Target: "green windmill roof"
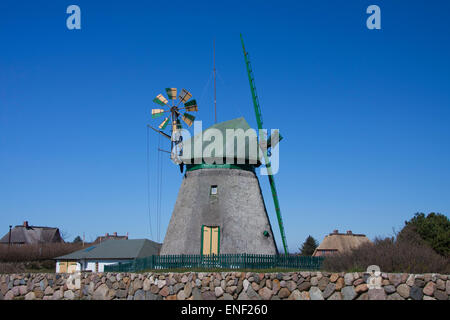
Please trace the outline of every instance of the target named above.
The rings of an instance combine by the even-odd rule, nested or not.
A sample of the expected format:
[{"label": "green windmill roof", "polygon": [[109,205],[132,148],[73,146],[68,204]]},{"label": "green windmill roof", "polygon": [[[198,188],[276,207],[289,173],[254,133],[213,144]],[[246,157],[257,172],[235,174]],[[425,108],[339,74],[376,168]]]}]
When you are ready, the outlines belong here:
[{"label": "green windmill roof", "polygon": [[[260,159],[258,143],[257,132],[249,126],[244,117],[234,119],[215,124],[189,139],[183,142],[183,155],[181,158],[184,163],[217,163],[221,160],[225,163],[248,163],[257,166],[260,164]],[[234,134],[247,133],[247,138],[243,134],[240,140],[232,135],[233,139],[227,139],[227,134]],[[221,144],[222,150],[218,149]]]}]

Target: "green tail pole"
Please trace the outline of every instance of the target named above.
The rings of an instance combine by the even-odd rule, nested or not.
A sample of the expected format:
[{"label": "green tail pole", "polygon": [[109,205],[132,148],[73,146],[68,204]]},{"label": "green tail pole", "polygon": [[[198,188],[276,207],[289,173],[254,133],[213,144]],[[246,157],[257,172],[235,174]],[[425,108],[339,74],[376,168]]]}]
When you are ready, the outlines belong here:
[{"label": "green tail pole", "polygon": [[[281,213],[280,207],[278,199],[276,187],[274,179],[272,172],[270,160],[266,149],[263,152],[270,185],[273,199],[278,222],[282,240],[284,249],[286,255],[288,254],[288,250],[284,228]],[[262,129],[262,116],[257,94],[256,92],[256,88],[248,54],[245,50],[244,41],[241,33],[240,36],[243,50],[246,67],[250,86],[254,108],[255,113],[258,127],[258,131]]]}]

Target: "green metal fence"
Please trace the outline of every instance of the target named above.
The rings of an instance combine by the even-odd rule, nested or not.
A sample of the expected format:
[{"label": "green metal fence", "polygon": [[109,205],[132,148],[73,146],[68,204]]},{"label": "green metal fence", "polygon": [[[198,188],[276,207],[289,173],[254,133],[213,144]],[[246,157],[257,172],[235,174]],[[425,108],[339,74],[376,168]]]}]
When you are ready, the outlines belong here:
[{"label": "green metal fence", "polygon": [[293,255],[271,255],[249,254],[221,254],[219,255],[167,255],[161,256],[155,255],[143,258],[136,259],[131,262],[121,263],[104,266],[104,272],[136,272],[145,270],[168,269],[229,269],[268,269],[279,268],[309,270],[316,270],[320,269],[324,257],[297,256]]}]

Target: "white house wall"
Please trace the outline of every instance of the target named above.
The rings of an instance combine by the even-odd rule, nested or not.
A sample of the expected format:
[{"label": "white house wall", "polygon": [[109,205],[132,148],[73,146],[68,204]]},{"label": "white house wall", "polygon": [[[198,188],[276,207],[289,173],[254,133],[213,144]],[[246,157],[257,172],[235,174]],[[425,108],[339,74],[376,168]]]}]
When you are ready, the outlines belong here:
[{"label": "white house wall", "polygon": [[[96,267],[96,263],[98,262],[98,270],[97,272],[104,272],[104,266],[114,264],[121,262],[128,262],[133,260],[102,260],[96,261],[98,260],[93,260],[91,261],[81,261],[77,262],[76,269],[76,271],[87,271],[96,272],[95,267]],[[60,273],[60,261],[57,261],[56,266],[56,273]]]},{"label": "white house wall", "polygon": [[88,271],[90,271],[95,272],[95,268],[96,262],[98,262],[98,272],[104,272],[104,266],[114,264],[121,262],[127,262],[129,261],[120,260],[114,261],[110,260],[106,260],[106,261],[88,261],[87,264],[86,268],[83,270]]}]

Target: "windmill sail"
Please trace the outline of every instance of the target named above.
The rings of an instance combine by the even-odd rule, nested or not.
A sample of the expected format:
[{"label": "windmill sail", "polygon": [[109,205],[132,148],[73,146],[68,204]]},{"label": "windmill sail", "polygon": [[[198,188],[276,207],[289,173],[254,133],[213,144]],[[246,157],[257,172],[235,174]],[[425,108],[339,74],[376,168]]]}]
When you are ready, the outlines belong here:
[{"label": "windmill sail", "polygon": [[184,113],[182,117],[182,120],[190,127],[193,123],[194,119],[195,121],[195,116],[188,114],[189,113]]},{"label": "windmill sail", "polygon": [[152,118],[157,118],[161,116],[162,116],[165,111],[164,109],[152,109]]},{"label": "windmill sail", "polygon": [[169,98],[169,99],[174,100],[176,99],[177,93],[177,89],[175,88],[166,88],[166,92]]},{"label": "windmill sail", "polygon": [[197,103],[195,99],[191,100],[191,101],[184,103],[186,111],[198,111],[198,108]]},{"label": "windmill sail", "polygon": [[154,102],[162,106],[163,106],[167,105],[168,101],[162,94],[159,94],[154,100],[153,98],[153,102]]},{"label": "windmill sail", "polygon": [[160,129],[163,130],[166,128],[169,122],[169,118],[165,118],[164,120],[159,126]]},{"label": "windmill sail", "polygon": [[185,89],[182,89],[182,90],[178,98],[179,98],[179,99],[182,103],[186,103],[192,96],[192,94]]}]

